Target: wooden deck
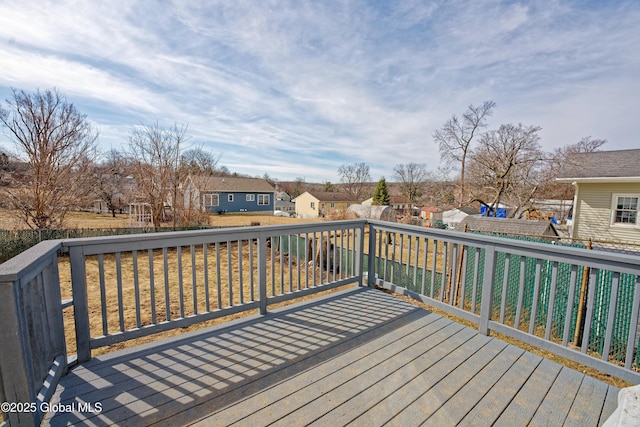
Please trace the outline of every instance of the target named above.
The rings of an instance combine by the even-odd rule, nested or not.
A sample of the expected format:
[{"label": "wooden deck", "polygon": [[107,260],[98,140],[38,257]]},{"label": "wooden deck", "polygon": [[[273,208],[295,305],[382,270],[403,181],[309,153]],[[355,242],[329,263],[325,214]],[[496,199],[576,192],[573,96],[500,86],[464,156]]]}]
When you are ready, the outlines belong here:
[{"label": "wooden deck", "polygon": [[460,325],[374,289],[357,288],[270,313],[266,316],[250,318],[96,358],[74,369],[62,379],[52,401],[61,411],[47,415],[44,425],[188,425],[207,426],[238,425],[249,426],[272,425],[297,426],[311,424],[321,426],[356,425],[364,426],[389,425],[405,426],[418,425],[563,425],[598,426],[615,410],[618,389],[557,364]]}]

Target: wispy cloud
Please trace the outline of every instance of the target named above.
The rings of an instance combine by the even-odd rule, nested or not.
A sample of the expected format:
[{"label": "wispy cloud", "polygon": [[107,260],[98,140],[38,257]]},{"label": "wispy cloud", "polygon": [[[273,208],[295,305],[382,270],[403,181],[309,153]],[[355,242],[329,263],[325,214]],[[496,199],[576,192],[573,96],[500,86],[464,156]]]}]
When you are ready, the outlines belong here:
[{"label": "wispy cloud", "polygon": [[636,147],[634,114],[640,98],[640,54],[636,47],[640,41],[640,4],[634,1],[592,2],[429,1],[375,2],[361,1],[217,2],[208,0],[159,4],[133,1],[49,3],[22,1],[0,3],[0,95],[9,96],[11,87],[28,90],[56,86],[98,125],[104,146],[124,145],[131,127],[148,122],[188,124],[191,141],[223,156],[221,162],[233,171],[257,176],[266,173],[283,180],[303,177],[310,181],[336,181],[340,164],[362,162],[371,165],[373,178],[391,177],[394,164],[420,161],[435,170],[440,160],[431,133],[453,114],[461,114],[467,106],[492,99],[498,104],[491,126],[514,121],[543,126],[543,144],[549,148],[574,142],[587,135],[609,139],[609,149]]}]

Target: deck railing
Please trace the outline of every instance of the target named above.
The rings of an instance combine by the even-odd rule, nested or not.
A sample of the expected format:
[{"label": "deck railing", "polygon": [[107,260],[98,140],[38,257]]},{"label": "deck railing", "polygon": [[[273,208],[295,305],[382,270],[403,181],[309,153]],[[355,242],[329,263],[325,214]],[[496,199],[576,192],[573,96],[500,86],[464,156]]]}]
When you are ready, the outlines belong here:
[{"label": "deck railing", "polygon": [[[270,305],[351,283],[378,285],[400,292],[477,324],[481,334],[497,331],[634,383],[640,383],[638,356],[638,319],[640,303],[640,263],[637,257],[375,221],[356,220],[287,225],[46,241],[0,266],[0,296],[4,304],[0,316],[0,402],[45,402],[68,364],[87,361],[96,348],[249,310],[264,314]],[[38,424],[43,413],[4,413],[12,425]],[[74,338],[64,341],[62,312],[73,309]],[[70,265],[70,285],[61,282],[58,265]],[[68,260],[58,261],[58,250],[68,251]],[[68,285],[71,298],[62,301],[60,295]]]},{"label": "deck railing", "polygon": [[634,383],[640,383],[640,354],[638,350],[638,319],[640,304],[640,257],[599,251],[589,251],[577,248],[433,229],[383,222],[369,221],[369,251],[368,276],[376,278],[375,283],[400,293],[404,293],[447,312],[477,324],[480,332],[487,335],[492,330]]}]

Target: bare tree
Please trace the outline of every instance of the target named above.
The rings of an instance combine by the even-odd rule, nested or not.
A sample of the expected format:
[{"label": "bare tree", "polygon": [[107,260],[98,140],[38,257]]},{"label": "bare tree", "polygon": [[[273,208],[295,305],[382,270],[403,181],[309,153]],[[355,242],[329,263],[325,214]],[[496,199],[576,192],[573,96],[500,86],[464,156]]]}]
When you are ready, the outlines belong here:
[{"label": "bare tree", "polygon": [[114,149],[108,152],[104,161],[95,166],[94,177],[95,175],[95,197],[104,202],[107,208],[111,213],[114,218],[117,212],[121,211],[130,200],[126,193],[126,185],[129,163],[122,153]]},{"label": "bare tree", "polygon": [[572,184],[568,183],[557,183],[555,179],[561,167],[569,161],[569,155],[574,154],[598,151],[603,144],[607,143],[606,139],[593,139],[589,136],[582,138],[579,142],[555,149],[551,155],[551,158],[547,165],[545,172],[547,178],[545,183],[541,187],[539,192],[542,197],[550,199],[561,199],[563,200],[572,199],[575,190]]},{"label": "bare tree", "polygon": [[399,182],[400,192],[411,201],[412,204],[417,204],[418,199],[421,197],[425,184],[431,175],[425,164],[410,163],[406,164],[399,164],[394,167],[394,179]]},{"label": "bare tree", "polygon": [[179,164],[181,147],[185,141],[186,127],[176,125],[166,128],[157,123],[149,125],[143,125],[132,130],[129,136],[129,154],[133,163],[139,191],[143,200],[151,206],[154,224],[159,224],[166,219],[165,206],[176,202],[176,189],[179,184],[177,173]]},{"label": "bare tree", "polygon": [[498,130],[489,132],[483,135],[477,148],[470,154],[470,161],[468,171],[473,185],[472,189],[474,200],[488,207],[489,213],[498,207],[501,202],[505,202],[515,205],[516,208],[511,216],[515,216],[528,206],[532,197],[545,180],[544,167],[549,158],[540,147],[538,134],[540,127],[507,124],[501,125]]},{"label": "bare tree", "polygon": [[341,178],[341,181],[344,185],[345,192],[355,197],[359,201],[363,200],[370,190],[369,186],[371,179],[369,166],[363,162],[349,165],[344,164],[339,167],[338,172]]},{"label": "bare tree", "polygon": [[79,112],[72,103],[67,102],[66,98],[55,89],[30,94],[13,89],[13,99],[7,100],[6,108],[0,107],[0,120],[9,138],[16,144],[19,155],[23,156],[29,166],[24,184],[9,192],[10,202],[25,223],[32,228],[49,228],[62,226],[66,215],[70,210],[78,207],[89,192],[92,176],[88,170],[96,156],[96,142],[98,133],[84,115]]},{"label": "bare tree", "polygon": [[180,157],[180,166],[181,172],[193,175],[203,175],[212,176],[216,173],[216,169],[221,156],[217,156],[210,152],[205,150],[201,146],[184,151]]},{"label": "bare tree", "polygon": [[476,106],[470,105],[461,118],[454,115],[439,129],[434,132],[433,136],[434,140],[439,146],[442,161],[447,164],[460,163],[460,193],[458,204],[460,206],[464,205],[467,201],[465,183],[465,175],[467,158],[471,149],[471,144],[482,128],[486,127],[486,119],[493,114],[493,109],[496,104],[492,101],[486,101],[480,106]]}]

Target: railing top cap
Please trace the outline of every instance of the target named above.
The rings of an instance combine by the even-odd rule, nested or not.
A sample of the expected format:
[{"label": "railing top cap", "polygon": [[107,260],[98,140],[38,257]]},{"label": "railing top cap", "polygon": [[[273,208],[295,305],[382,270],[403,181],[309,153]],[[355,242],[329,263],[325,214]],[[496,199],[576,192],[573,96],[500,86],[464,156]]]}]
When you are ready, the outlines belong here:
[{"label": "railing top cap", "polygon": [[62,246],[62,240],[47,240],[39,243],[0,265],[0,282],[8,282],[17,280],[32,268],[46,258],[51,256],[57,252]]}]

